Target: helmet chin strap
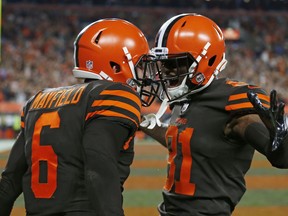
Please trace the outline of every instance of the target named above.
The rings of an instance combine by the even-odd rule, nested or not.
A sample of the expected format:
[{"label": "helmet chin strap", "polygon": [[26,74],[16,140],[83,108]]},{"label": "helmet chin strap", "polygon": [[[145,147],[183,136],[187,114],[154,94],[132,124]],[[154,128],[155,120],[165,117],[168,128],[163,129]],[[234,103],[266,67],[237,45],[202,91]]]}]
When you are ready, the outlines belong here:
[{"label": "helmet chin strap", "polygon": [[[187,91],[183,91],[185,90],[181,91],[183,92],[177,91],[178,94],[174,93],[172,97],[172,95],[169,91],[169,89],[167,89],[167,92],[171,98],[169,102],[171,103],[178,102],[182,101],[187,99],[187,96],[194,94],[201,91],[209,86],[216,76],[216,75],[213,74],[210,78],[208,82],[204,85],[199,88],[192,90],[189,93],[189,89],[188,87],[184,82],[184,84],[187,89]],[[174,88],[175,93],[176,92],[176,88]],[[183,89],[185,89],[184,86]],[[183,94],[180,94],[181,93]]]},{"label": "helmet chin strap", "polygon": [[[210,78],[206,84],[199,88],[191,91],[191,93],[190,91],[188,95],[187,93],[187,96],[201,91],[209,86],[216,76],[216,75],[214,72],[213,74]],[[218,75],[218,72],[217,73]]]},{"label": "helmet chin strap", "polygon": [[223,53],[223,57],[221,61],[217,66],[215,71],[214,72],[215,75],[218,75],[218,73],[225,69],[226,66],[228,62],[225,57],[225,53]]},{"label": "helmet chin strap", "polygon": [[186,76],[182,81],[180,85],[176,87],[171,88],[167,88],[167,92],[168,94],[171,98],[172,101],[173,99],[185,94],[186,93],[187,93],[189,89],[187,85],[186,86],[186,81],[188,76]]}]

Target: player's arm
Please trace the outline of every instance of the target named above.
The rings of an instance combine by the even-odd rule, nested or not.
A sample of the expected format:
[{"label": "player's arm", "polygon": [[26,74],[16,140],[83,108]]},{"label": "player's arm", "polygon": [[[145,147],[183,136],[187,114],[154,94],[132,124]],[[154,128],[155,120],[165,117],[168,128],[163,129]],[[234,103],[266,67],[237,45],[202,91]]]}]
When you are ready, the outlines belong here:
[{"label": "player's arm", "polygon": [[153,128],[150,129],[149,127],[145,126],[141,126],[142,125],[143,125],[141,122],[140,126],[140,129],[142,131],[146,134],[151,137],[157,141],[162,145],[165,147],[167,147],[165,136],[167,130],[167,126],[165,126],[161,124],[160,126],[156,124]]},{"label": "player's arm", "polygon": [[95,94],[95,97],[91,97],[92,101],[88,108],[88,112],[86,118],[86,123],[83,142],[85,155],[85,174],[87,182],[87,190],[93,207],[98,215],[115,215],[120,216],[124,215],[122,207],[123,200],[122,197],[123,184],[130,173],[130,166],[134,157],[133,144],[134,133],[138,130],[140,119],[141,100],[135,91],[126,85],[112,83],[99,94]]},{"label": "player's arm", "polygon": [[[279,168],[284,168],[288,167],[288,149],[284,151],[284,145],[276,151],[272,151],[272,147],[273,139],[271,141],[271,132],[267,128],[263,121],[258,114],[247,114],[245,115],[236,115],[226,126],[224,132],[227,137],[232,138],[240,138],[244,140],[255,148],[256,150],[265,155],[272,165]],[[258,103],[264,104],[259,100]],[[265,110],[269,110],[266,107]]]},{"label": "player's arm", "polygon": [[129,146],[127,149],[123,149],[123,147],[120,151],[120,157],[118,161],[118,170],[119,170],[121,186],[122,186],[121,191],[125,190],[123,186],[130,174],[130,165],[132,164],[134,157],[134,139],[132,139],[129,144]]},{"label": "player's arm", "polygon": [[257,114],[249,114],[242,116],[238,117],[234,117],[226,126],[224,132],[227,137],[234,139],[240,139],[244,140],[255,148],[256,150],[265,155],[267,154],[267,147],[269,143],[269,133],[267,129]]},{"label": "player's arm", "polygon": [[258,96],[256,92],[250,91],[247,94],[251,103],[252,103],[259,116],[266,127],[268,131],[269,137],[269,143],[267,151],[267,156],[270,162],[275,166],[281,168],[288,168],[288,131],[285,119],[284,110],[285,104],[282,102],[279,103],[277,99],[277,92],[273,89],[270,94],[270,107],[268,108],[263,105]]},{"label": "player's arm", "polygon": [[167,124],[163,124],[160,119],[161,117],[165,112],[168,107],[168,105],[167,100],[164,100],[161,104],[158,111],[154,115],[154,113],[147,114],[143,116],[142,115],[142,120],[140,126],[140,130],[144,131],[143,132],[157,141],[162,145],[165,147],[167,147],[166,141],[165,137],[168,126]]},{"label": "player's arm", "polygon": [[227,137],[234,138],[239,137],[244,140],[252,146],[259,152],[266,156],[267,158],[274,167],[281,168],[288,168],[288,159],[287,138],[283,139],[283,143],[276,151],[272,151],[271,145],[271,141],[268,129],[266,127],[263,123],[260,118],[257,114],[250,114],[248,115],[242,116],[238,118],[233,118],[233,120],[228,123],[224,131]]},{"label": "player's arm", "polygon": [[83,139],[83,143],[85,156],[85,175],[87,183],[87,189],[91,203],[98,215],[123,215],[122,204],[122,187],[118,170],[118,160],[120,156],[120,153],[130,133],[129,129],[121,124],[106,120],[97,120],[92,121],[87,125]]},{"label": "player's arm", "polygon": [[22,178],[27,168],[24,151],[24,136],[22,130],[18,136],[12,148],[6,165],[4,170],[1,175],[0,184],[0,208],[1,216],[9,216],[13,207],[13,205],[18,196],[22,193]]}]

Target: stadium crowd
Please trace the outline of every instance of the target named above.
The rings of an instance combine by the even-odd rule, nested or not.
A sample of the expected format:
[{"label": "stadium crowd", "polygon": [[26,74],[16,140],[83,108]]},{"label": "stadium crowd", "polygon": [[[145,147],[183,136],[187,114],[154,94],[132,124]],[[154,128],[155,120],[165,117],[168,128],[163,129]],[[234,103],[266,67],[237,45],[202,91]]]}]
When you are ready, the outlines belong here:
[{"label": "stadium crowd", "polygon": [[234,9],[257,10],[283,10],[287,9],[288,5],[288,0],[192,0],[194,1],[188,0],[134,0],[78,0],[77,2],[74,0],[20,0],[9,0],[10,3],[22,3],[45,4],[54,4],[71,5],[75,4],[82,5],[88,5],[92,6],[94,5],[123,6],[152,7],[160,7],[164,8],[171,7],[177,8],[185,7],[189,7],[199,9],[203,8],[208,9],[218,8],[225,9]]},{"label": "stadium crowd", "polygon": [[[145,6],[138,4],[127,6],[124,1],[118,6],[116,1],[99,1],[104,3],[92,5],[94,1],[88,1],[82,6],[63,3],[69,3],[69,1],[59,1],[63,4],[27,4],[27,1],[15,1],[4,2],[2,16],[2,42],[0,73],[0,102],[16,102],[22,104],[32,95],[44,87],[54,87],[72,84],[76,82],[71,71],[73,67],[73,42],[79,30],[89,22],[102,18],[111,17],[123,18],[137,25],[146,35],[152,48],[157,30],[163,21],[180,12],[196,12],[207,16],[215,20],[223,30],[227,32],[227,56],[228,64],[224,72],[228,77],[246,81],[258,85],[264,86],[268,92],[275,87],[284,102],[288,103],[288,93],[287,89],[288,83],[288,14],[280,10],[264,10],[268,1],[262,1],[263,8],[251,11],[238,7],[235,0],[229,11],[223,6],[225,10],[219,10],[219,4],[209,9],[209,5],[196,7],[198,1],[193,1],[195,7],[181,7],[177,5],[173,6],[172,2],[180,2],[184,3],[187,1],[171,1],[170,7],[163,8],[149,6],[153,1],[142,1]],[[156,1],[158,5],[163,1]],[[228,34],[232,31],[234,35]],[[22,2],[20,7],[18,2]]]}]

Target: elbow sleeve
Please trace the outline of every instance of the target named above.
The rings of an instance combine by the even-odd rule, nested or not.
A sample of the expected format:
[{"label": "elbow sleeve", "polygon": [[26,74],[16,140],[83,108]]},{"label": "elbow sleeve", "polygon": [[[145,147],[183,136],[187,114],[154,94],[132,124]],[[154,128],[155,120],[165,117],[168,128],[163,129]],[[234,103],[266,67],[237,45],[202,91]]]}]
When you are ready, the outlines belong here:
[{"label": "elbow sleeve", "polygon": [[245,140],[258,151],[267,157],[267,158],[272,165],[273,166],[279,168],[288,168],[288,136],[286,136],[281,145],[276,151],[271,151],[271,143],[270,139],[269,132],[265,126],[263,124],[259,123],[252,123],[246,128],[245,133]]},{"label": "elbow sleeve", "polygon": [[244,138],[246,141],[258,151],[263,154],[266,155],[270,142],[269,132],[265,126],[261,123],[253,123],[249,125],[248,125],[246,129],[245,128]]}]

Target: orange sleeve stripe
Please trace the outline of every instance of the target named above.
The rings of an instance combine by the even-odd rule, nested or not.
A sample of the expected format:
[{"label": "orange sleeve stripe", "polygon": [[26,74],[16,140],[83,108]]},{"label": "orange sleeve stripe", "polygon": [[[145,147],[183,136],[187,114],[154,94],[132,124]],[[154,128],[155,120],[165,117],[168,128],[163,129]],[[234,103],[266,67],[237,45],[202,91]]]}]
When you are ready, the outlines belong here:
[{"label": "orange sleeve stripe", "polygon": [[247,94],[246,93],[243,93],[239,94],[232,95],[229,97],[229,101],[231,101],[241,99],[247,98]]},{"label": "orange sleeve stripe", "polygon": [[131,141],[134,137],[134,135],[130,136],[129,138],[125,143],[123,147],[124,150],[127,150],[129,147],[129,145]]},{"label": "orange sleeve stripe", "polygon": [[[85,121],[86,120],[87,120],[95,115],[99,115],[111,117],[117,117],[129,119],[131,121],[138,127],[139,126],[138,121],[137,123],[134,119],[120,113],[108,110],[100,110],[98,111],[92,112],[87,114]],[[139,114],[138,113],[137,117],[140,122],[140,111]]]},{"label": "orange sleeve stripe", "polygon": [[22,120],[20,124],[22,128],[25,128],[25,124]]},{"label": "orange sleeve stripe", "polygon": [[[231,105],[227,105],[225,108],[226,111],[236,110],[240,109],[249,108],[253,108],[253,105],[249,102],[244,102],[246,103],[242,103]],[[269,105],[265,104],[263,104],[264,107],[269,108]]]},{"label": "orange sleeve stripe", "polygon": [[133,113],[137,116],[138,116],[139,110],[132,106],[126,103],[120,102],[121,101],[109,100],[95,100],[92,105],[92,107],[107,106],[112,106],[121,108]]},{"label": "orange sleeve stripe", "polygon": [[[229,101],[232,101],[242,99],[248,98],[247,95],[247,93],[243,93],[239,94],[232,95],[229,97]],[[264,100],[269,103],[270,103],[269,100],[270,102],[269,96],[262,94],[257,94],[259,98],[260,99]]]},{"label": "orange sleeve stripe", "polygon": [[120,96],[126,98],[127,98],[133,101],[141,108],[141,103],[139,97],[136,96],[136,95],[126,91],[122,90],[105,90],[101,92],[100,95],[109,95]]},{"label": "orange sleeve stripe", "polygon": [[270,104],[270,97],[266,95],[260,94],[258,94],[259,99],[260,99],[264,100]]}]

